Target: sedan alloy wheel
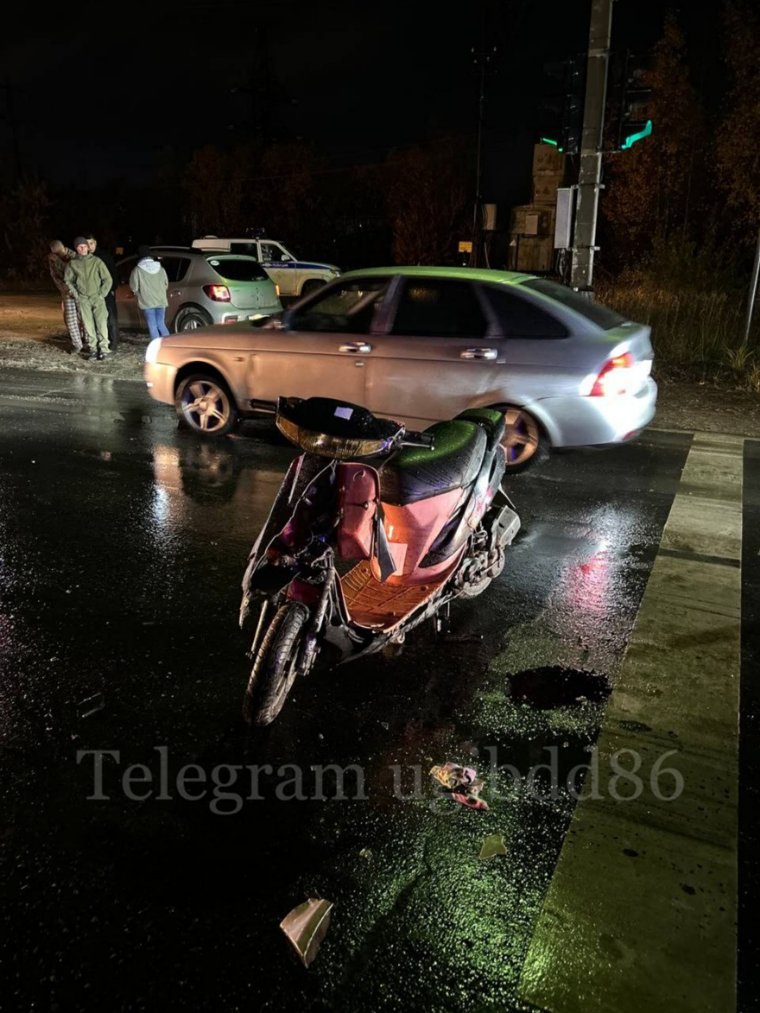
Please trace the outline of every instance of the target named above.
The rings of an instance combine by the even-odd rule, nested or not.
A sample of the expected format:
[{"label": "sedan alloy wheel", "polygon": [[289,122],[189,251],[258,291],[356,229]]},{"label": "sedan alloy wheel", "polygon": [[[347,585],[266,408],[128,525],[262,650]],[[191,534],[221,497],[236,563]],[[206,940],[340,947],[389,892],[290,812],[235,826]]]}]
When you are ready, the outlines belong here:
[{"label": "sedan alloy wheel", "polygon": [[537,422],[531,415],[522,409],[514,406],[506,406],[503,410],[505,417],[506,428],[501,443],[505,450],[507,471],[516,471],[525,467],[538,456],[543,447],[540,430]]},{"label": "sedan alloy wheel", "polygon": [[190,376],[183,380],[178,389],[175,404],[179,418],[198,433],[210,436],[221,436],[231,431],[237,421],[237,414],[232,397],[224,384],[214,377],[200,374]]}]

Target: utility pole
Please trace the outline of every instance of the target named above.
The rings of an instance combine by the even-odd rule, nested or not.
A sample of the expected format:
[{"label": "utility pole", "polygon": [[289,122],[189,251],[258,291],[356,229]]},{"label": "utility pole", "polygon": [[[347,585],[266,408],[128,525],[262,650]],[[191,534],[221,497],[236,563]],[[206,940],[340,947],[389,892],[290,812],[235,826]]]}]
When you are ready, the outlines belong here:
[{"label": "utility pole", "polygon": [[470,258],[470,266],[475,267],[479,266],[482,234],[481,220],[482,210],[482,142],[485,106],[485,96],[487,68],[493,54],[496,50],[495,46],[486,51],[486,4],[483,5],[481,28],[481,41],[478,53],[472,46],[473,61],[475,65],[480,67],[476,151],[475,192],[473,210],[472,233],[472,250]]},{"label": "utility pole", "polygon": [[[485,88],[485,61],[482,49],[479,56],[480,62],[480,86],[479,93],[476,150],[475,192],[473,209],[471,266],[477,267],[479,260],[479,246],[480,236],[479,221],[482,198],[481,190],[482,176],[482,134],[484,114]],[[474,62],[478,63],[478,57]]]},{"label": "utility pole", "polygon": [[6,75],[5,81],[3,87],[6,97],[6,114],[9,125],[11,136],[14,156],[15,174],[15,181],[18,182],[21,177],[21,162],[18,133],[18,126],[16,118],[13,88],[10,77]]},{"label": "utility pole", "polygon": [[577,197],[577,205],[572,256],[571,286],[591,294],[599,194],[601,175],[604,117],[606,98],[607,73],[611,31],[613,0],[592,0],[592,4],[587,63],[586,88]]},{"label": "utility pole", "polygon": [[[251,57],[247,74],[247,83],[230,88],[231,94],[248,95],[246,123],[251,137],[262,146],[271,143],[277,134],[273,118],[276,107],[291,100],[285,98],[280,87],[276,82],[276,78],[267,29],[259,25],[254,28],[251,49]],[[229,124],[231,128],[238,124]]]}]

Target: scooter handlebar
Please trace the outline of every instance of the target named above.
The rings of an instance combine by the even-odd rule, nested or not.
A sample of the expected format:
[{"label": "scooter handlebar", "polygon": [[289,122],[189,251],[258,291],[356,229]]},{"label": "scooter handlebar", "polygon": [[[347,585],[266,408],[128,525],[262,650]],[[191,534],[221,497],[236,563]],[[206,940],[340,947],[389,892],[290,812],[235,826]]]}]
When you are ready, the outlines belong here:
[{"label": "scooter handlebar", "polygon": [[402,437],[400,443],[401,447],[422,447],[430,449],[434,449],[435,441],[434,434],[414,431],[406,431]]}]

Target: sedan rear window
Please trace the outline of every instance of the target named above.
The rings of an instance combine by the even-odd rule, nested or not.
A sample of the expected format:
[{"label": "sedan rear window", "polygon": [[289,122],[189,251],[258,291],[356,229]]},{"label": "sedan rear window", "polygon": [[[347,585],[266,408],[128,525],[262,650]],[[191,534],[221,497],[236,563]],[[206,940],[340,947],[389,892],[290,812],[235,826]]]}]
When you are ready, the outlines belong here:
[{"label": "sedan rear window", "polygon": [[483,290],[498,319],[500,331],[505,337],[530,339],[539,338],[553,339],[566,337],[570,334],[564,324],[542,307],[538,306],[516,293],[512,286],[484,286]]},{"label": "sedan rear window", "polygon": [[208,262],[220,276],[228,280],[245,282],[266,280],[269,276],[264,269],[255,261],[242,258],[227,258],[209,257]]},{"label": "sedan rear window", "polygon": [[406,281],[391,333],[397,335],[476,338],[485,335],[488,324],[475,292],[469,282],[445,279],[431,279],[408,277]]},{"label": "sedan rear window", "polygon": [[587,299],[581,294],[565,285],[543,278],[535,278],[522,283],[519,287],[530,289],[555,300],[581,315],[603,329],[608,330],[625,322],[626,318],[604,305]]}]

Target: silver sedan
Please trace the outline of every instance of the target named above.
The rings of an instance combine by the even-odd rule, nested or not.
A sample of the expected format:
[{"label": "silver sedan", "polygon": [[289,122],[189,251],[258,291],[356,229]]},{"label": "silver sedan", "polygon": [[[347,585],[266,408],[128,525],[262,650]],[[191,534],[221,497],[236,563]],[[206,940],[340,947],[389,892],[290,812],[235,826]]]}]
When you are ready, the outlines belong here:
[{"label": "silver sedan", "polygon": [[207,328],[152,341],[146,352],[145,379],[154,399],[174,406],[181,420],[205,436],[227,434],[241,418],[272,410],[278,396],[329,396],[356,403],[418,429],[472,407],[492,406],[504,411],[508,423],[505,441],[509,469],[518,471],[548,449],[623,443],[638,434],[654,417],[657,388],[651,376],[653,357],[649,326],[628,320],[559,283],[526,274],[466,268],[387,267],[348,272],[260,328],[247,324]]}]

